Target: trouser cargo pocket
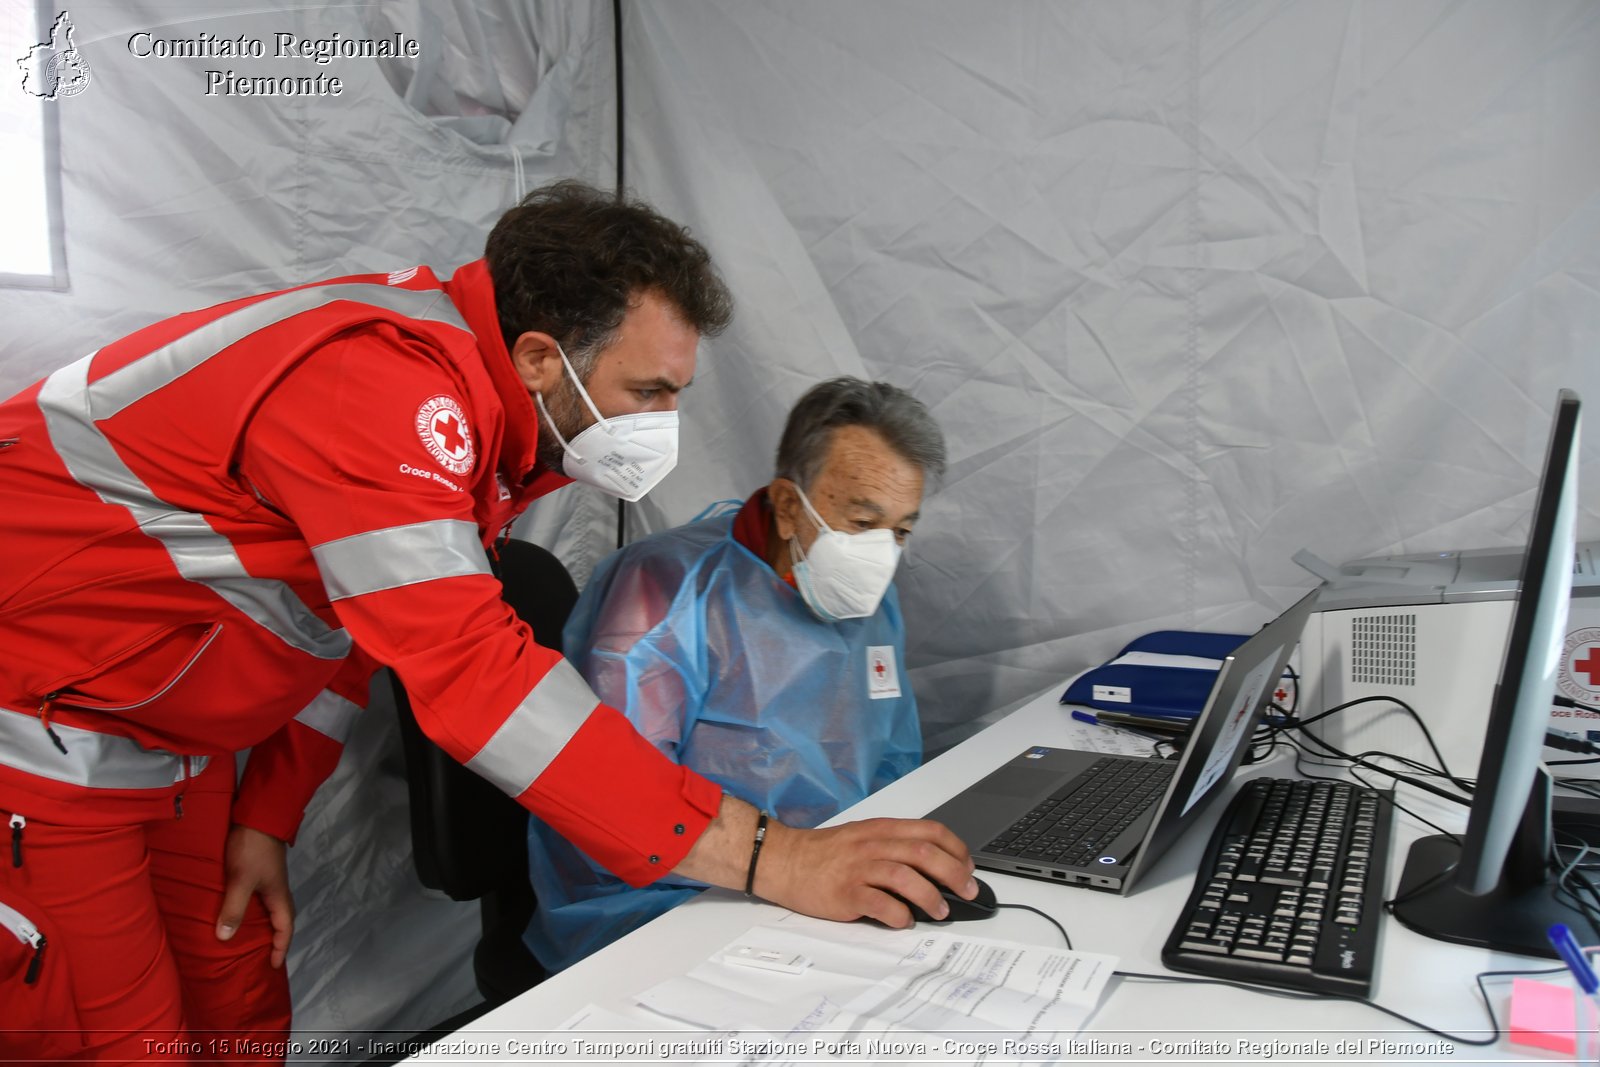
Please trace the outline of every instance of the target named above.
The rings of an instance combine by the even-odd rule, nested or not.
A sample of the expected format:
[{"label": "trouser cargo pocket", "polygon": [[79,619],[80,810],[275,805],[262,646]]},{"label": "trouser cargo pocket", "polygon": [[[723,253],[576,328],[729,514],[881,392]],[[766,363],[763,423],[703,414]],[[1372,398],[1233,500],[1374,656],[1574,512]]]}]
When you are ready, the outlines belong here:
[{"label": "trouser cargo pocket", "polygon": [[33,903],[7,887],[0,891],[0,1006],[0,1061],[20,1062],[61,1058],[82,1050],[85,1043],[74,1001],[64,953],[50,951],[51,923]]}]

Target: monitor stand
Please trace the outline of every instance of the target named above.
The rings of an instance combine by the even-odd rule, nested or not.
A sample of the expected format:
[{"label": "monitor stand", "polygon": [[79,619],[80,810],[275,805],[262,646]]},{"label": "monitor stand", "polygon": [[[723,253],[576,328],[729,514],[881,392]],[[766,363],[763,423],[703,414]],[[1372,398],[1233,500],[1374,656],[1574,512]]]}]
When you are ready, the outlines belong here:
[{"label": "monitor stand", "polygon": [[[1499,883],[1486,895],[1469,894],[1456,886],[1454,878],[1461,854],[1460,842],[1454,837],[1435,835],[1417,840],[1410,849],[1390,912],[1405,926],[1430,938],[1543,958],[1558,958],[1546,933],[1557,922],[1573,927],[1581,943],[1600,942],[1600,931],[1594,931],[1577,908],[1559,899],[1557,887],[1548,872],[1550,800],[1549,773],[1540,768]],[[1596,936],[1583,936],[1588,929]]]}]

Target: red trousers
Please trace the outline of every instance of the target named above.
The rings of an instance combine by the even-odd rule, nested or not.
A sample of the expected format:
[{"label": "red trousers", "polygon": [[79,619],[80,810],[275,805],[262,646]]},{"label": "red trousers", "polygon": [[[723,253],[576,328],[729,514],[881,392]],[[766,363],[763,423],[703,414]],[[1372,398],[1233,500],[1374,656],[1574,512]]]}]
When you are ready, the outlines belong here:
[{"label": "red trousers", "polygon": [[[272,1048],[287,1039],[291,1013],[286,973],[269,967],[272,928],[259,898],[253,898],[245,921],[229,942],[218,941],[214,931],[224,889],[223,860],[234,781],[233,759],[215,759],[184,791],[180,815],[122,825],[83,827],[39,823],[22,812],[0,812],[0,918],[20,916],[46,939],[44,950],[0,921],[0,1062],[73,1058],[98,1062],[167,1061],[282,1062]],[[240,1044],[252,1041],[268,1054],[237,1055]],[[27,821],[18,835],[14,814]]]}]

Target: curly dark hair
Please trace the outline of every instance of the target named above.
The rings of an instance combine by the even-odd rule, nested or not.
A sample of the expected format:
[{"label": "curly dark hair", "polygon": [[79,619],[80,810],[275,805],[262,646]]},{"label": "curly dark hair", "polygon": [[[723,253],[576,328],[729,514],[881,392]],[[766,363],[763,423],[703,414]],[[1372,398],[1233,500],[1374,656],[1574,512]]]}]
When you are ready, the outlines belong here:
[{"label": "curly dark hair", "polygon": [[501,329],[509,349],[524,332],[535,330],[550,334],[563,344],[581,377],[586,377],[596,355],[611,341],[632,299],[643,291],[656,290],[675,306],[686,322],[707,337],[722,332],[732,317],[732,299],[713,267],[708,251],[682,227],[639,200],[602,191],[575,180],[565,180],[536,189],[503,215],[489,236],[485,253],[494,288]]}]

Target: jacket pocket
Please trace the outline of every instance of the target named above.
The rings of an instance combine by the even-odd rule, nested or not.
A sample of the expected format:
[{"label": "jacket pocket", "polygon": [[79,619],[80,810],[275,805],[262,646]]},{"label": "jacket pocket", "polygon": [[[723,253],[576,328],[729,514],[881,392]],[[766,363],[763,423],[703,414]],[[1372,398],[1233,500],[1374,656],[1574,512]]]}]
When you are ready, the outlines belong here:
[{"label": "jacket pocket", "polygon": [[53,929],[41,911],[10,887],[0,887],[0,1002],[3,1006],[4,1023],[0,1025],[0,1060],[11,1062],[59,1059],[81,1051],[85,1046],[64,953],[52,941]]},{"label": "jacket pocket", "polygon": [[65,677],[47,685],[39,697],[52,705],[74,709],[113,712],[130,711],[158,701],[182,681],[222,632],[221,622],[208,622],[165,627],[99,662],[86,671]]}]

